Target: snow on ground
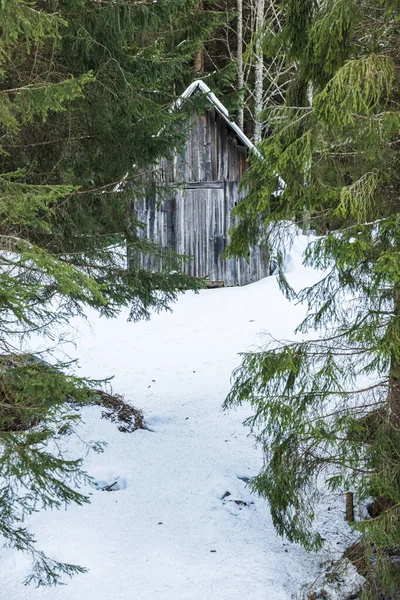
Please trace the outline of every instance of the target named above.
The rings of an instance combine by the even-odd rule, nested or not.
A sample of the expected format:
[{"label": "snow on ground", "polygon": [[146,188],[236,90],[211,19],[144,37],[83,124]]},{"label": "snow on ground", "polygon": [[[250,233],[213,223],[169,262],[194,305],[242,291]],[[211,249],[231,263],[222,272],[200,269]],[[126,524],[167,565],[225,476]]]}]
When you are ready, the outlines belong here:
[{"label": "snow on ground", "polygon": [[[118,479],[117,491],[107,492],[88,487],[92,504],[63,511],[42,512],[33,516],[30,523],[37,536],[39,547],[56,559],[86,565],[89,574],[76,576],[65,586],[48,589],[24,588],[21,583],[29,567],[27,559],[16,551],[0,550],[1,571],[0,600],[232,600],[289,600],[302,584],[314,578],[327,554],[307,554],[298,546],[287,543],[275,534],[266,502],[250,493],[244,481],[257,473],[262,463],[261,452],[241,422],[250,414],[249,406],[226,412],[220,407],[229,389],[232,369],[240,363],[238,353],[263,342],[259,332],[264,330],[278,338],[291,338],[305,308],[288,303],[279,291],[275,276],[254,284],[241,288],[205,290],[198,294],[186,293],[175,306],[173,312],[154,316],[150,322],[126,323],[126,313],[116,320],[99,319],[94,313],[89,315],[90,326],[77,318],[71,325],[76,329],[76,348],[70,353],[79,358],[80,373],[97,379],[115,375],[112,388],[144,412],[151,431],[119,432],[116,425],[100,417],[100,407],[88,407],[83,410],[82,440],[105,440],[108,445],[103,454],[89,453],[85,461],[86,470],[96,479],[99,488]],[[341,498],[337,506],[323,512],[324,528],[329,540],[327,551],[344,549],[349,532],[344,523],[344,503]],[[289,280],[294,287],[301,288],[315,280],[316,273],[300,265],[301,251],[307,241],[300,237],[291,253]],[[85,451],[75,439],[74,451]]]}]

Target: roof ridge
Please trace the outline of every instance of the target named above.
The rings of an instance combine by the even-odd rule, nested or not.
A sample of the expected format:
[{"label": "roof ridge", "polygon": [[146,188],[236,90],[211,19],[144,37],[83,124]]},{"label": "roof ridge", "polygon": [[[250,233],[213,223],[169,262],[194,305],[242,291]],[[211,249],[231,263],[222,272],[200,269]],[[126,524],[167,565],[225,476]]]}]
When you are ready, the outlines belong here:
[{"label": "roof ridge", "polygon": [[228,110],[204,81],[199,79],[192,82],[180,96],[174,104],[172,108],[180,108],[185,98],[189,98],[198,89],[207,96],[209,100],[236,134],[241,141],[252,151],[258,152],[254,145],[237,124],[230,120]]}]

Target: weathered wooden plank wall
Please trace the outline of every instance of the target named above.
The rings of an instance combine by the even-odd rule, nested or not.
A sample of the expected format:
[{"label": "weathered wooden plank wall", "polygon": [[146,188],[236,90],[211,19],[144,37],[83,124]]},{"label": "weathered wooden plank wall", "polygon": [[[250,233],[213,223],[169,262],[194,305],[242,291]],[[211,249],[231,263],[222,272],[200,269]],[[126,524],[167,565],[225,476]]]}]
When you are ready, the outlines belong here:
[{"label": "weathered wooden plank wall", "polygon": [[[162,160],[159,164],[157,178],[164,184],[178,184],[179,188],[171,187],[171,192],[160,201],[155,192],[135,203],[136,215],[146,226],[143,233],[147,238],[156,241],[164,248],[172,248],[181,254],[193,256],[193,260],[185,266],[186,273],[199,277],[209,276],[210,281],[223,281],[226,286],[244,285],[258,280],[268,274],[268,261],[264,250],[258,246],[251,249],[248,262],[244,259],[222,259],[229,242],[228,232],[232,222],[231,209],[240,201],[239,182],[246,168],[247,147],[238,142],[238,138],[218,112],[213,109],[206,111],[204,115],[193,115],[188,140],[183,152],[172,160]],[[143,257],[143,265],[147,268],[155,268],[148,258]]]}]

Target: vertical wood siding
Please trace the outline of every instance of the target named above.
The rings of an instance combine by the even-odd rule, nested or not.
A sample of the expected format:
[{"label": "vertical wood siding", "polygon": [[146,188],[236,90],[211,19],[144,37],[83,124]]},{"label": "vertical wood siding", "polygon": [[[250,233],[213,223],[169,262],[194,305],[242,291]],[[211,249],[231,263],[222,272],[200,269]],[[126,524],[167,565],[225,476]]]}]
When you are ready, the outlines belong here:
[{"label": "vertical wood siding", "polygon": [[[207,277],[212,281],[223,281],[226,286],[244,285],[258,280],[268,274],[268,263],[265,251],[259,246],[252,248],[247,261],[243,258],[238,260],[221,258],[229,242],[228,232],[232,223],[231,210],[240,201],[239,182],[246,168],[247,148],[243,146],[218,112],[212,109],[201,115],[193,114],[189,138],[182,153],[175,157],[173,161],[161,160],[158,166],[158,177],[165,184],[178,184],[179,188],[171,186],[171,191],[161,200],[155,193],[148,193],[145,199],[134,202],[137,216],[145,225],[142,235],[157,242],[164,248],[172,248],[181,254],[189,255],[194,258],[185,267],[186,273],[199,277]],[[142,257],[142,263],[147,268],[155,268],[148,257]]]}]

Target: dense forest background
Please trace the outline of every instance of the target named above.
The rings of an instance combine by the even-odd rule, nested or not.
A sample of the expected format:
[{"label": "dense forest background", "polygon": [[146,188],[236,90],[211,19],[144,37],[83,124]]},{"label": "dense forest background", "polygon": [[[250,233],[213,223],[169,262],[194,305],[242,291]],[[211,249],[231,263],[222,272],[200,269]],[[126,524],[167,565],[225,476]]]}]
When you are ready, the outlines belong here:
[{"label": "dense forest background", "polygon": [[[133,320],[167,308],[183,290],[202,288],[203,282],[182,274],[182,257],[163,252],[152,241],[139,239],[130,208],[136,195],[144,194],[143,169],[152,168],[160,157],[169,156],[185,142],[185,111],[168,110],[189,83],[200,77],[218,94],[261,153],[254,155],[243,185],[249,193],[234,211],[237,218],[228,256],[246,256],[250,245],[262,241],[281,268],[293,224],[319,236],[309,246],[304,260],[327,273],[319,283],[296,296],[279,269],[282,293],[308,303],[308,314],[298,331],[316,336],[300,343],[275,343],[260,352],[245,354],[225,406],[250,401],[255,413],[250,423],[265,453],[265,469],[251,482],[254,490],[268,498],[277,531],[311,550],[323,543],[312,522],[321,479],[333,493],[351,491],[371,512],[351,525],[360,533],[369,597],[378,598],[382,588],[393,594],[400,577],[397,556],[400,540],[400,279],[399,247],[400,17],[396,0],[162,0],[60,0],[42,1],[4,0],[0,6],[0,423],[1,460],[0,531],[10,545],[33,555],[31,580],[40,585],[59,583],[61,576],[83,568],[53,561],[36,548],[32,534],[24,527],[24,516],[36,509],[88,501],[74,486],[85,478],[80,462],[53,456],[46,445],[77,419],[69,404],[92,401],[99,383],[68,376],[68,363],[51,366],[19,348],[38,331],[53,344],[55,327],[91,307],[110,317],[129,305]],[[163,258],[161,271],[150,274],[133,261],[128,271],[123,264],[127,246],[133,257],[143,251]],[[371,384],[359,384],[368,375]]]}]

